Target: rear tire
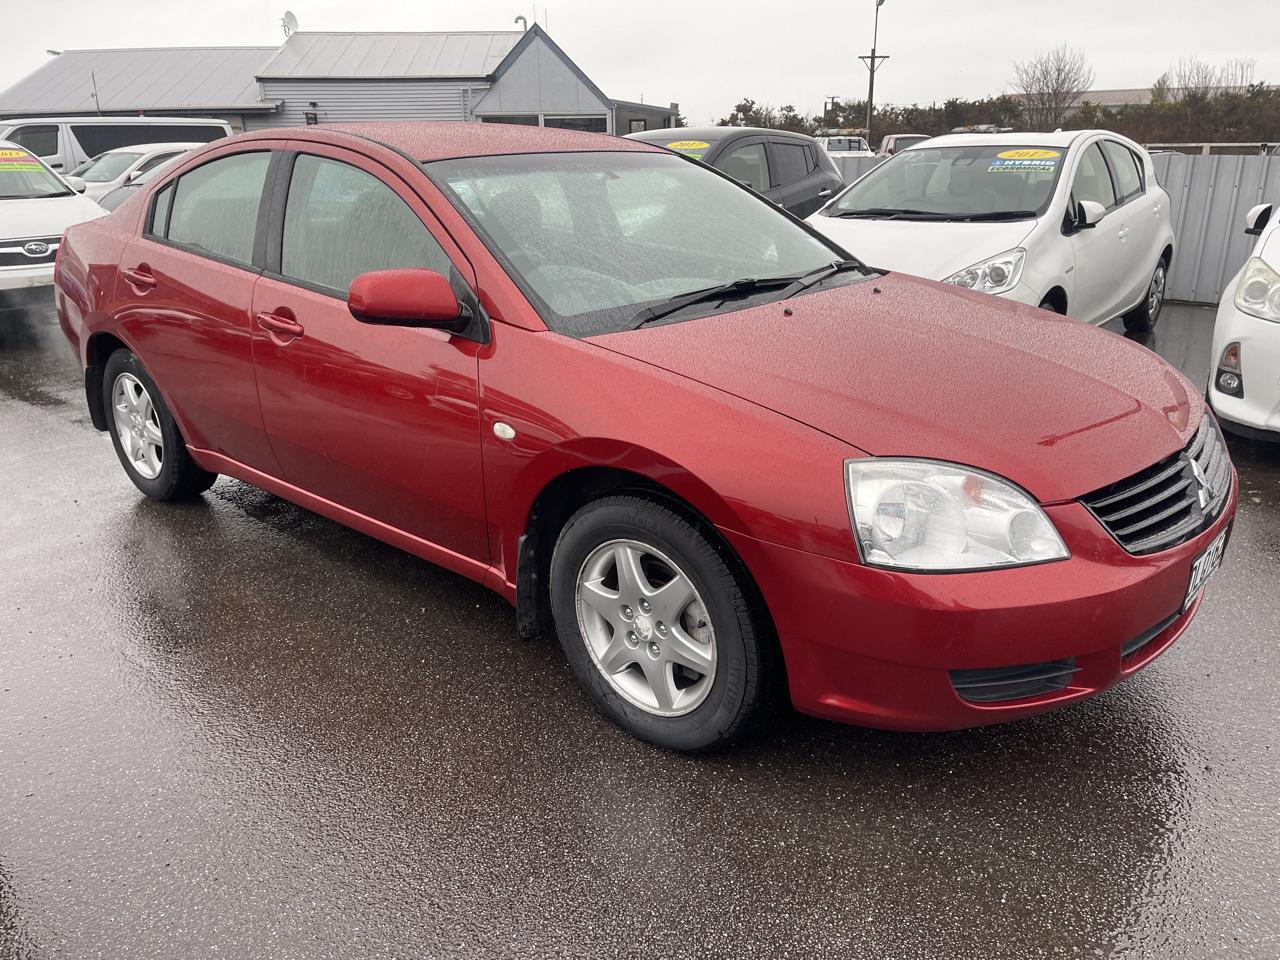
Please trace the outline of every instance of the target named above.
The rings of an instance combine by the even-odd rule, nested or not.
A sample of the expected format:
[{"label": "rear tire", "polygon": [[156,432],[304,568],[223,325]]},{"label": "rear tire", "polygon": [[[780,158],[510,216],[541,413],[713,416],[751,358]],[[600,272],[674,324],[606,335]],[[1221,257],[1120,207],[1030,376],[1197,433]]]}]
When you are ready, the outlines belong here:
[{"label": "rear tire", "polygon": [[761,709],[768,670],[770,636],[748,600],[748,592],[714,544],[690,522],[665,506],[634,496],[612,496],[588,504],[573,514],[560,533],[551,561],[550,593],[557,634],[576,679],[602,713],[633,735],[663,748],[691,752],[719,748],[739,736]]},{"label": "rear tire", "polygon": [[103,375],[103,401],[113,445],[126,473],[138,489],[154,500],[165,502],[190,498],[201,494],[214,483],[218,475],[203,469],[192,460],[182,436],[156,384],[136,356],[128,349],[119,349],[108,358]]},{"label": "rear tire", "polygon": [[1126,332],[1150,332],[1156,326],[1162,309],[1167,281],[1168,262],[1162,257],[1154,270],[1143,302],[1123,317],[1123,322]]}]

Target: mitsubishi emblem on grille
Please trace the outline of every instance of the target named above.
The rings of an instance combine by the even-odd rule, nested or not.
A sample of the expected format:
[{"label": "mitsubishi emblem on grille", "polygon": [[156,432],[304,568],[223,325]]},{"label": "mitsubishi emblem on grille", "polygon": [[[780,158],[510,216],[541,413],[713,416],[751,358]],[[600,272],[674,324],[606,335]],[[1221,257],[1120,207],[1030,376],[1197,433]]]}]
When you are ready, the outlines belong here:
[{"label": "mitsubishi emblem on grille", "polygon": [[45,241],[34,240],[26,243],[22,248],[27,255],[33,257],[38,257],[46,255],[49,251],[50,247]]},{"label": "mitsubishi emblem on grille", "polygon": [[1190,466],[1197,485],[1198,502],[1202,511],[1206,510],[1212,497],[1212,491],[1207,476],[1197,460],[1189,459]]}]

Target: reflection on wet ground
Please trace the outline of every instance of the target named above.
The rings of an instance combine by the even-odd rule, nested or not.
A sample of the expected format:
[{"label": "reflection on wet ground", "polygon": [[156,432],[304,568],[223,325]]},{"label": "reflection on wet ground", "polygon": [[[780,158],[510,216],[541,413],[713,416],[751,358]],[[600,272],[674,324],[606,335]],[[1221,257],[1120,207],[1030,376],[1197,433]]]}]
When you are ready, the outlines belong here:
[{"label": "reflection on wet ground", "polygon": [[[73,356],[48,317],[24,315],[0,334],[0,761],[0,957],[374,957],[441,956],[1273,957],[1280,953],[1277,717],[1280,550],[1280,454],[1256,444],[1233,444],[1244,497],[1229,558],[1187,637],[1145,672],[1103,697],[1055,715],[995,729],[931,736],[873,733],[788,714],[731,755],[692,760],[655,751],[618,732],[590,711],[553,644],[518,640],[512,610],[482,588],[249,487],[223,479],[198,503],[169,508],[144,501],[121,475],[107,438],[89,428]],[[1171,306],[1150,343],[1203,382],[1212,312]]]}]

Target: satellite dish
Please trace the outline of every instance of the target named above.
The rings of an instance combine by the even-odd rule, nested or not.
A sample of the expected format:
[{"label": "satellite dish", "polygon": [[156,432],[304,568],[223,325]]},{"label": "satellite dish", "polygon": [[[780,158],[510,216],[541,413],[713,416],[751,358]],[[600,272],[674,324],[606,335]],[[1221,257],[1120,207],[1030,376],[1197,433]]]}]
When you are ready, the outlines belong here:
[{"label": "satellite dish", "polygon": [[285,36],[288,37],[297,31],[299,26],[297,18],[293,12],[286,10],[282,16],[281,23]]}]

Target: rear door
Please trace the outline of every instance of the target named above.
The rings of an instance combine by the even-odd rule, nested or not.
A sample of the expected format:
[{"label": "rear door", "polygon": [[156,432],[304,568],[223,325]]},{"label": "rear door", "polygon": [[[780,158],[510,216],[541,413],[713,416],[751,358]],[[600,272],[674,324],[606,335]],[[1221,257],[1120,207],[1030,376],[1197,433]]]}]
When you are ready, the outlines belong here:
[{"label": "rear door", "polygon": [[1160,254],[1161,196],[1146,184],[1141,161],[1129,148],[1117,141],[1105,139],[1101,145],[1111,167],[1119,204],[1124,213],[1124,226],[1120,237],[1125,269],[1122,275],[1120,310],[1140,301],[1146,292]]},{"label": "rear door", "polygon": [[293,485],[468,558],[487,560],[479,434],[478,357],[481,345],[444,331],[362,323],[353,317],[345,300],[352,278],[371,270],[424,266],[450,277],[461,299],[471,300],[472,269],[421,200],[396,174],[362,154],[308,142],[281,173],[266,253],[267,270],[254,293],[253,347],[263,419],[285,479]]},{"label": "rear door", "polygon": [[263,430],[252,363],[250,306],[260,271],[254,264],[265,214],[263,192],[272,153],[261,147],[250,151],[222,153],[182,173],[152,196],[140,235],[126,245],[116,280],[114,313],[134,349],[159,386],[191,446],[212,451],[269,474],[278,472]]},{"label": "rear door", "polygon": [[768,140],[769,162],[775,195],[770,197],[796,216],[803,218],[816,211],[834,192],[826,172],[820,171],[815,145],[796,139],[775,137]]}]

